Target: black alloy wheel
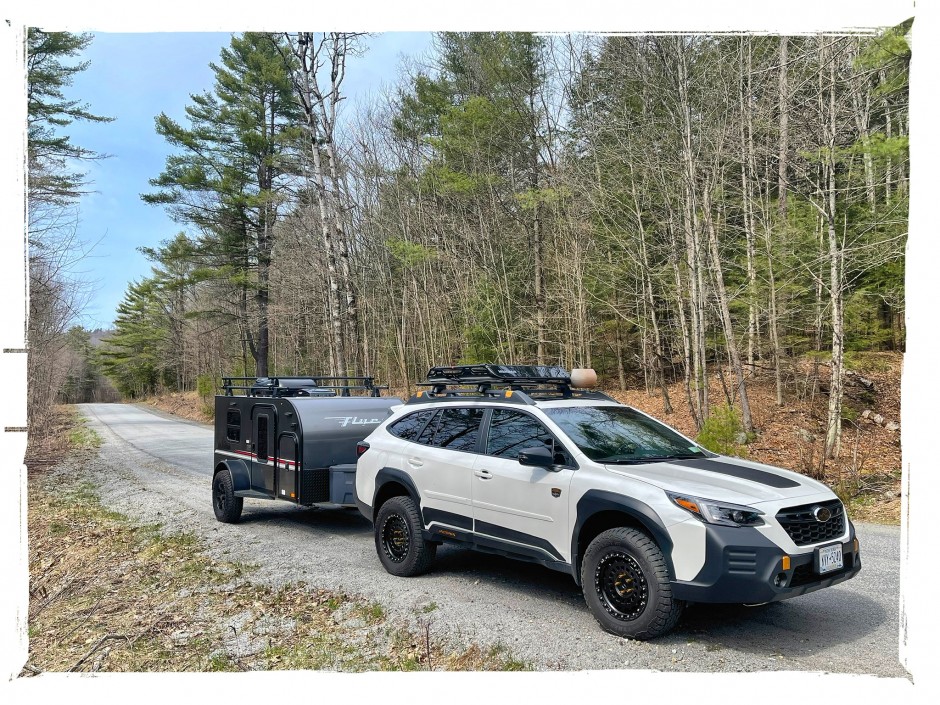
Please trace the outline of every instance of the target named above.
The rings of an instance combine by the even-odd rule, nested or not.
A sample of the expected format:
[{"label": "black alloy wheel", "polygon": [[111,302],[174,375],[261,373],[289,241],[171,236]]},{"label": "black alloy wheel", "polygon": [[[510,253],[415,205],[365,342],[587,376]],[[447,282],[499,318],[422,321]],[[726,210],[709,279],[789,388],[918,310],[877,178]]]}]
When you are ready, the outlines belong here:
[{"label": "black alloy wheel", "polygon": [[374,523],[376,550],[381,563],[389,573],[397,576],[408,577],[419,575],[429,568],[435,556],[437,544],[423,539],[423,524],[417,504],[408,496],[397,496],[389,499],[380,507]]},{"label": "black alloy wheel", "polygon": [[638,529],[618,527],[603,532],[593,539],[585,552],[581,567],[582,587],[585,601],[602,628],[618,636],[640,640],[651,639],[666,633],[674,627],[682,612],[685,603],[672,597],[669,572],[663,553],[651,537]]},{"label": "black alloy wheel", "polygon": [[636,620],[644,611],[648,603],[649,593],[646,577],[636,560],[628,554],[617,551],[612,551],[604,556],[595,570],[594,586],[602,603],[609,614],[615,618],[624,621]]},{"label": "black alloy wheel", "polygon": [[234,523],[239,520],[243,507],[243,497],[235,497],[231,475],[228,470],[223,469],[215,474],[212,485],[213,505],[214,513],[218,521],[225,523]]},{"label": "black alloy wheel", "polygon": [[389,514],[382,527],[382,543],[384,552],[388,559],[396,563],[401,563],[407,556],[411,538],[409,533],[407,524],[402,516],[398,514]]}]

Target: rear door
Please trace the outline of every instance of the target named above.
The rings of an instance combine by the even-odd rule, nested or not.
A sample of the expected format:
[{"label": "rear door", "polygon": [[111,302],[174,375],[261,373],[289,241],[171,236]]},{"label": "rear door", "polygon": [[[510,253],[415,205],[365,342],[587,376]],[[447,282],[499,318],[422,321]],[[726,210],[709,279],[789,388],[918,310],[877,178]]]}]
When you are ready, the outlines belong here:
[{"label": "rear door", "polygon": [[[570,560],[570,537],[568,531],[568,491],[574,470],[570,455],[549,430],[534,416],[519,409],[493,409],[488,425],[483,454],[478,456],[474,465],[472,485],[472,503],[474,519],[474,530],[477,535],[509,542],[526,549],[526,553],[556,560]],[[518,461],[519,451],[540,446],[551,449],[557,462],[553,469],[520,465]]]},{"label": "rear door", "polygon": [[253,489],[267,493],[273,496],[275,492],[275,471],[276,449],[275,445],[276,429],[276,413],[273,406],[263,405],[256,405],[252,410],[252,450],[251,483]]},{"label": "rear door", "polygon": [[460,529],[467,532],[472,531],[471,487],[472,469],[480,441],[480,427],[485,412],[484,408],[448,407],[437,411],[414,441],[401,444],[402,467],[413,479],[421,495],[423,516],[425,525],[435,524]]}]

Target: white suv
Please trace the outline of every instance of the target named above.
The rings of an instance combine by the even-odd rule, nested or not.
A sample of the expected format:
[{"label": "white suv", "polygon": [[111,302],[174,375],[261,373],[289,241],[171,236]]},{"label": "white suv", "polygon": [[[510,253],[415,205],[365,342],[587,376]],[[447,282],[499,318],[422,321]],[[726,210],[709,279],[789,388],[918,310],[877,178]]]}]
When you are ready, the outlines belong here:
[{"label": "white suv", "polygon": [[796,473],[741,459],[716,455],[647,415],[597,392],[573,390],[572,377],[562,368],[474,365],[430,369],[426,386],[359,444],[355,491],[360,512],[374,523],[377,553],[384,567],[393,575],[412,576],[428,570],[438,544],[447,541],[540,564],[570,574],[582,588],[587,604],[604,629],[621,636],[648,640],[672,629],[687,602],[760,603],[790,598],[853,578],[861,569],[858,542],[841,502],[825,485]]}]

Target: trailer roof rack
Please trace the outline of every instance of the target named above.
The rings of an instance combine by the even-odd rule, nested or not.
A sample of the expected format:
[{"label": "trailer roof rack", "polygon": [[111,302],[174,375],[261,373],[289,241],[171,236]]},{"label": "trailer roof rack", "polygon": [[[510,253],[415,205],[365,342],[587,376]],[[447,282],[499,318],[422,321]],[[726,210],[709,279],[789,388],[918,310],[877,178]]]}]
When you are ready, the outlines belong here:
[{"label": "trailer roof rack", "polygon": [[301,376],[239,377],[232,376],[222,377],[222,390],[225,396],[235,396],[240,392],[243,396],[268,397],[293,397],[298,396],[321,397],[340,396],[349,397],[353,391],[366,392],[365,396],[377,397],[381,396],[381,390],[388,389],[388,385],[376,385],[372,376],[334,376],[305,375]]},{"label": "trailer roof rack", "polygon": [[608,396],[600,392],[584,390],[571,390],[571,376],[565,368],[553,366],[505,365],[485,363],[481,364],[433,367],[428,371],[427,380],[417,384],[431,389],[420,391],[406,403],[412,404],[453,399],[496,398],[503,402],[534,404],[540,400],[568,398],[607,400],[614,401]]}]

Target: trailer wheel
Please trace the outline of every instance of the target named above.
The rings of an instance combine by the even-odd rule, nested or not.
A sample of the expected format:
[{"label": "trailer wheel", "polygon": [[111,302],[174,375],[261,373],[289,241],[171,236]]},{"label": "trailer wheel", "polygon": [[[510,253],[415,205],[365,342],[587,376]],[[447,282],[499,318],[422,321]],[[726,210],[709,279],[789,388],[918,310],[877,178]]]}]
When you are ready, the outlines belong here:
[{"label": "trailer wheel", "polygon": [[663,553],[649,536],[637,530],[623,527],[608,530],[597,536],[590,544],[585,554],[581,571],[583,591],[586,603],[597,620],[605,630],[618,636],[640,640],[652,639],[672,630],[681,615],[685,603],[672,597],[668,573]]},{"label": "trailer wheel", "polygon": [[235,497],[231,475],[227,470],[221,470],[215,474],[212,487],[214,513],[218,521],[226,523],[235,523],[239,520],[243,507],[243,497]]},{"label": "trailer wheel", "polygon": [[430,566],[436,554],[436,544],[424,540],[422,534],[423,527],[418,509],[414,501],[408,496],[397,496],[391,498],[381,506],[375,521],[375,543],[379,559],[387,571],[395,576],[408,577],[415,576],[425,572]]}]

